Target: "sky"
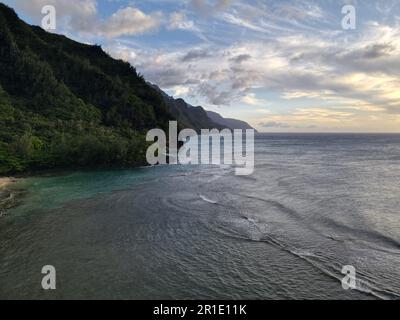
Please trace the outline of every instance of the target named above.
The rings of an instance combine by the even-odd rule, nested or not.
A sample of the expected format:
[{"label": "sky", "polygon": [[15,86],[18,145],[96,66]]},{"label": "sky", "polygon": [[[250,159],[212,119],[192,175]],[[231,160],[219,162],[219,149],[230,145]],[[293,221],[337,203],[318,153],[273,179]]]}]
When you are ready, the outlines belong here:
[{"label": "sky", "polygon": [[[129,61],[149,81],[156,84],[171,95],[183,98],[192,105],[199,105],[223,115],[247,121],[261,132],[400,132],[400,0],[172,0],[0,0],[15,9],[21,18],[32,24],[40,25],[43,18],[42,9],[46,4],[56,7],[57,23],[55,33],[60,33],[81,42],[101,45],[112,57]],[[342,28],[342,20],[347,15],[341,12],[345,4],[355,7],[355,29]]]}]

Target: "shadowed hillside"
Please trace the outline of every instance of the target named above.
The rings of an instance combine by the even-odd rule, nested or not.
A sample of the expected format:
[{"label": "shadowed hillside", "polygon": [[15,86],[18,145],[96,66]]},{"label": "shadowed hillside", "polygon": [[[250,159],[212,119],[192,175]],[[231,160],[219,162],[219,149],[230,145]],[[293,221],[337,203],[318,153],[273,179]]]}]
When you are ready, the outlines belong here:
[{"label": "shadowed hillside", "polygon": [[6,174],[40,169],[82,167],[123,167],[144,164],[147,145],[144,134],[151,128],[168,128],[168,121],[177,120],[180,128],[192,128],[196,130],[217,128],[221,130],[224,126],[211,120],[203,108],[190,107],[181,99],[176,100],[165,95],[160,89],[147,83],[128,62],[113,59],[99,47],[79,43],[60,35],[49,33],[39,27],[31,26],[20,20],[14,11],[0,2],[0,174]]},{"label": "shadowed hillside", "polygon": [[[175,120],[159,92],[150,87],[129,63],[110,58],[99,46],[92,46],[78,43],[63,36],[48,33],[38,27],[31,26],[20,20],[13,10],[0,3],[0,174],[47,168],[80,166],[131,166],[143,163],[146,147],[144,135],[147,130],[153,128],[166,128],[169,120]],[[195,128],[189,121],[183,125]]]}]

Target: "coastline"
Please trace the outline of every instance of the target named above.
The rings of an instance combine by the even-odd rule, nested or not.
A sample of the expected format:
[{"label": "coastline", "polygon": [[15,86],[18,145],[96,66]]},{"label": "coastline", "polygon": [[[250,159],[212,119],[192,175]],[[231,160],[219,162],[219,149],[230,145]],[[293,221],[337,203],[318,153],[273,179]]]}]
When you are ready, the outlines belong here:
[{"label": "coastline", "polygon": [[16,182],[16,179],[15,178],[5,177],[0,177],[0,190],[2,190],[8,186],[9,185]]},{"label": "coastline", "polygon": [[16,178],[7,177],[3,177],[1,178],[0,179],[0,217],[4,215],[6,210],[11,208],[17,205],[17,196],[18,192],[15,192],[9,189],[10,186],[18,181]]}]

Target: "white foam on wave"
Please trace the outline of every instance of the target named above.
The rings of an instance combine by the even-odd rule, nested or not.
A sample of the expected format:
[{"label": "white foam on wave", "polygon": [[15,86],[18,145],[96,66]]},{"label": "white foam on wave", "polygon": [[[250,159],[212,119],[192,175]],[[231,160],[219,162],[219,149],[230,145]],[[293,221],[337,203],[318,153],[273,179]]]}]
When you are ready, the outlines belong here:
[{"label": "white foam on wave", "polygon": [[218,204],[218,202],[210,199],[202,195],[200,195],[200,197],[202,200],[211,204]]}]

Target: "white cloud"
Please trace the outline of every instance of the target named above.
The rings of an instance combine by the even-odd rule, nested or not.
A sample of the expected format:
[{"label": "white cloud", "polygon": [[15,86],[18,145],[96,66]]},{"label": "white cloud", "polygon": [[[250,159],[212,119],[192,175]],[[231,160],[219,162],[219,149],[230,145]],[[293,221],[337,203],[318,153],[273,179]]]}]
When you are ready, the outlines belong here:
[{"label": "white cloud", "polygon": [[168,30],[184,30],[193,31],[198,29],[195,26],[193,21],[187,19],[185,13],[181,12],[173,12],[170,16],[169,23],[167,27]]},{"label": "white cloud", "polygon": [[24,0],[13,0],[16,9],[22,12],[35,20],[36,24],[40,22],[42,18],[42,8],[47,5],[51,5],[55,7],[58,19],[62,19],[62,23],[67,23],[70,25],[74,25],[78,28],[84,27],[87,21],[91,21],[97,14],[97,0],[78,0],[74,1],[66,0],[32,0],[28,1]]},{"label": "white cloud", "polygon": [[138,9],[131,7],[127,7],[119,10],[109,17],[105,22],[101,23],[101,28],[100,34],[111,38],[126,35],[136,35],[141,34],[155,30],[159,28],[162,22],[163,16],[162,12],[156,12],[148,15]]},{"label": "white cloud", "polygon": [[268,102],[262,99],[257,98],[255,94],[253,93],[249,93],[242,98],[242,102],[248,105],[255,106],[265,106],[267,103]]},{"label": "white cloud", "polygon": [[28,1],[24,0],[14,0],[17,9],[34,19],[36,23],[40,23],[42,17],[41,12],[42,7],[46,5],[52,5],[56,8],[57,18],[57,32],[61,32],[64,30],[68,32],[76,32],[91,36],[96,35],[102,37],[112,38],[121,36],[138,35],[157,30],[163,22],[163,14],[160,12],[155,12],[148,14],[134,7],[130,6],[120,9],[109,17],[105,19],[101,19],[98,14],[96,0],[32,0]]}]

